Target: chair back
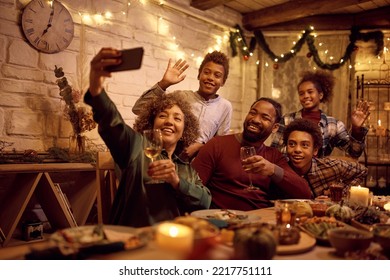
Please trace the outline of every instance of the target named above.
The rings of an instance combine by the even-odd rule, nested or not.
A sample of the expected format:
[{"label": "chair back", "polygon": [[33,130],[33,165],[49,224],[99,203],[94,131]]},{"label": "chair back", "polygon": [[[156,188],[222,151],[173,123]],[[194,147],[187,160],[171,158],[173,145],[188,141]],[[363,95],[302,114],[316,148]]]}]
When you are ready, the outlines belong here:
[{"label": "chair back", "polygon": [[109,213],[117,190],[118,184],[117,177],[115,173],[115,163],[109,151],[103,152],[98,152],[96,162],[96,172],[98,189],[97,192],[97,205],[98,223],[103,224],[108,223]]}]

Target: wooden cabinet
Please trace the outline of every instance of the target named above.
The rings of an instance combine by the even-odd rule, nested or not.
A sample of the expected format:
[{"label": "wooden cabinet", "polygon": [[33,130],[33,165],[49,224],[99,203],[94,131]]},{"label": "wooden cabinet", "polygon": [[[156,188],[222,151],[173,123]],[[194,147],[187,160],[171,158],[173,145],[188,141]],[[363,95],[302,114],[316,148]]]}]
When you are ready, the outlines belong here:
[{"label": "wooden cabinet", "polygon": [[[85,163],[48,163],[44,164],[0,164],[0,176],[11,176],[11,185],[7,192],[0,199],[0,228],[4,234],[5,238],[3,246],[7,245],[20,221],[28,203],[34,194],[40,204],[52,228],[57,229],[71,227],[78,225],[84,225],[96,200],[96,170],[93,165]],[[68,199],[72,209],[73,219],[65,205],[55,184],[61,177],[67,184],[71,183],[72,187],[67,194]]]},{"label": "wooden cabinet", "polygon": [[[369,131],[366,137],[366,148],[364,153],[364,157],[359,160],[368,167],[368,176],[365,184],[369,186],[375,185],[374,192],[379,195],[390,195],[390,136],[389,132],[390,126],[390,81],[381,79],[379,80],[365,80],[363,74],[360,79],[357,76],[357,99],[364,99],[370,101],[370,115],[366,122]],[[385,186],[379,187],[379,181],[383,181],[381,184],[385,181]]]}]

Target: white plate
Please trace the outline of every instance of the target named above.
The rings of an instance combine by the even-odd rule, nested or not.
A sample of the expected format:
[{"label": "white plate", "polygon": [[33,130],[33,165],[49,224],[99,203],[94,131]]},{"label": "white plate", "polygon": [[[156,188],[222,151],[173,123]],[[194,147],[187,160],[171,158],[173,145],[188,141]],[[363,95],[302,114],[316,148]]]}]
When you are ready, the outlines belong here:
[{"label": "white plate", "polygon": [[117,242],[122,242],[126,244],[126,249],[133,249],[141,247],[146,245],[146,240],[139,235],[137,229],[130,227],[110,225],[103,225],[102,230],[104,234],[94,234],[94,230],[98,227],[94,225],[88,226],[83,226],[59,230],[51,235],[50,239],[57,243],[59,245],[63,245],[72,247],[81,248],[102,244],[107,244]]},{"label": "white plate", "polygon": [[[191,215],[200,218],[206,219],[210,219],[223,220],[229,223],[249,223],[260,220],[260,216],[253,214],[248,214],[248,213],[244,211],[225,209],[207,209],[205,210],[200,210],[192,212]],[[236,216],[230,218],[223,214],[227,213],[225,212],[232,213]]]}]

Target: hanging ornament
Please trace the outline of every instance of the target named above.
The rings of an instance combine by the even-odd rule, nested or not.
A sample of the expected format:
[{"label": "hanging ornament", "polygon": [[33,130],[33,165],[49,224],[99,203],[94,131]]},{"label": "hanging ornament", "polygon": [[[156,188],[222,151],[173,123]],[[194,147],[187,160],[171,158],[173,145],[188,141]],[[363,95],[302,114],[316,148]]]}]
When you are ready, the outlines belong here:
[{"label": "hanging ornament", "polygon": [[313,54],[310,52],[309,51],[306,55],[307,58],[311,58]]},{"label": "hanging ornament", "polygon": [[273,69],[277,70],[279,67],[278,63],[276,63],[273,65]]},{"label": "hanging ornament", "polygon": [[244,54],[243,58],[246,62],[249,58],[249,56],[245,55]]}]

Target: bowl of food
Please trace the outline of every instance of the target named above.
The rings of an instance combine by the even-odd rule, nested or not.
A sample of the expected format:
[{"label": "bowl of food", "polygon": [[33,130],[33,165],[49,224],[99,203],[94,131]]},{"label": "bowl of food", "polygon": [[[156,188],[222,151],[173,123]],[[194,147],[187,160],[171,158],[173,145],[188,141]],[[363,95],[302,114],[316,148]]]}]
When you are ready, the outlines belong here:
[{"label": "bowl of food", "polygon": [[207,220],[187,215],[185,216],[181,216],[177,217],[172,221],[175,223],[181,224],[189,227],[193,229],[194,233],[194,244],[195,246],[201,243],[214,243],[219,235],[220,232],[218,228]]},{"label": "bowl of food", "polygon": [[330,204],[330,202],[325,200],[314,200],[316,201],[311,201],[310,204],[309,204],[312,209],[313,216],[321,217],[326,215],[325,214],[325,213],[328,208]]},{"label": "bowl of food", "polygon": [[373,233],[371,232],[359,230],[351,228],[336,228],[328,230],[328,236],[331,246],[335,248],[338,255],[344,256],[345,253],[351,251],[364,250],[368,248],[373,240]]},{"label": "bowl of food", "polygon": [[374,236],[374,241],[380,244],[383,250],[386,254],[390,254],[390,224],[378,223],[379,224],[374,224],[372,227],[372,232]]}]

